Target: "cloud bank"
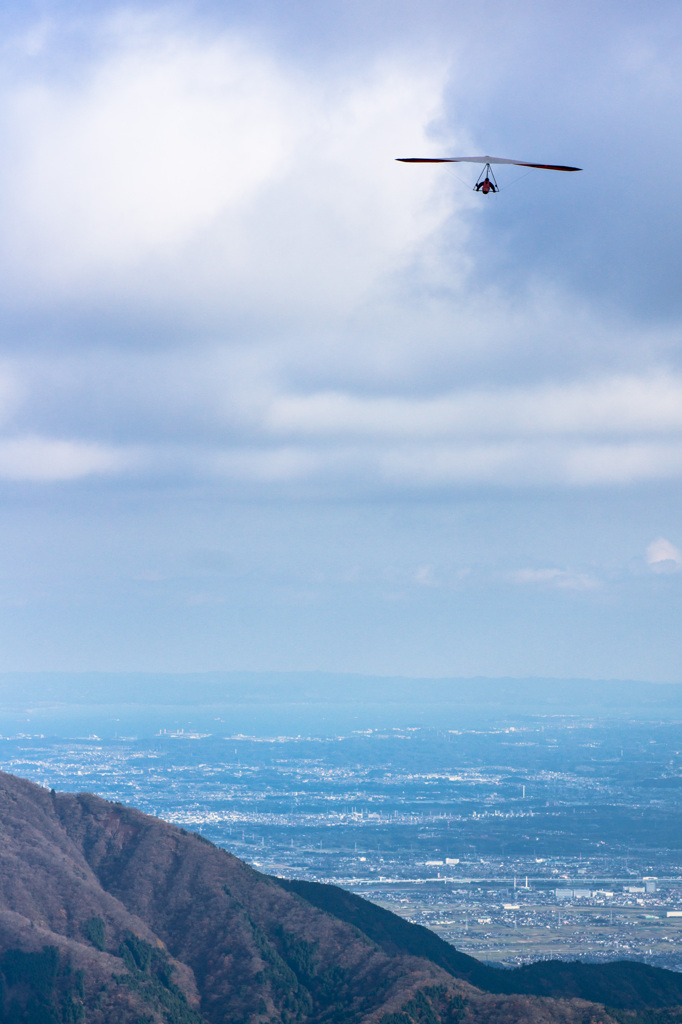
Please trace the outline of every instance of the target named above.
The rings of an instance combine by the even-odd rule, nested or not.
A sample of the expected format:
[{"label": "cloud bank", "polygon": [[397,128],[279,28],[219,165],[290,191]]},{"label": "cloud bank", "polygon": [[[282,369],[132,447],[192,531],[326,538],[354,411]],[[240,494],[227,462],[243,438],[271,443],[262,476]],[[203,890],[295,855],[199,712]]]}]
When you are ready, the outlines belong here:
[{"label": "cloud bank", "polygon": [[[0,602],[23,612],[5,623],[4,647],[62,666],[127,665],[206,667],[274,666],[451,673],[528,671],[636,675],[671,678],[682,653],[670,639],[679,595],[679,503],[682,472],[682,311],[678,279],[682,202],[666,176],[679,162],[679,139],[668,128],[679,94],[679,10],[666,2],[648,11],[629,4],[554,6],[489,0],[470,9],[444,2],[301,5],[77,5],[49,1],[39,14],[5,12],[0,80],[0,490],[5,544],[0,561]],[[500,195],[474,196],[467,168],[401,165],[395,157],[487,152],[584,166],[581,175],[532,174],[518,182],[502,167]]]},{"label": "cloud bank", "polygon": [[[129,12],[89,20],[89,58],[67,66],[69,23],[15,39],[14,68],[0,88],[0,119],[7,158],[0,193],[2,287],[8,365],[21,393],[4,444],[33,451],[40,436],[60,467],[64,450],[107,454],[73,457],[78,473],[246,480],[265,486],[308,480],[326,491],[475,486],[607,486],[676,479],[682,474],[682,377],[666,360],[672,329],[631,324],[571,294],[568,284],[485,280],[486,257],[471,241],[492,210],[440,169],[397,166],[395,155],[476,146],[467,129],[447,121],[448,96],[466,76],[466,63],[380,53],[351,68],[302,67],[243,33],[228,29],[211,36],[161,11]],[[50,457],[26,458],[25,479],[67,480],[67,470],[37,471]],[[23,461],[9,454],[0,463],[0,476],[16,479]],[[621,356],[604,365],[619,344]],[[131,444],[147,453],[132,458]]]}]

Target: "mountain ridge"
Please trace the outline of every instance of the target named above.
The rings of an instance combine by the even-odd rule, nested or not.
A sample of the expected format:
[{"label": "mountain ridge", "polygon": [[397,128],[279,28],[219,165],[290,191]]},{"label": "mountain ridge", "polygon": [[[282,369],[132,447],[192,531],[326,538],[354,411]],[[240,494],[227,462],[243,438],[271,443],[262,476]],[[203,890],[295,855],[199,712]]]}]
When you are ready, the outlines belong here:
[{"label": "mountain ridge", "polygon": [[[566,999],[523,992],[486,992],[472,983],[484,977],[484,964],[465,972],[472,959],[447,946],[460,975],[433,959],[436,949],[392,935],[393,947],[376,930],[414,926],[349,893],[345,896],[364,905],[364,929],[339,911],[332,913],[282,880],[265,875],[197,835],[131,808],[88,794],[57,793],[0,772],[0,1022],[66,1024],[87,1019],[88,1024],[364,1024],[482,1024],[488,1021],[532,1021],[565,1024],[611,1023],[621,1018],[575,991]],[[646,999],[641,1005],[659,1011]]]},{"label": "mountain ridge", "polygon": [[649,1008],[660,1009],[682,1003],[682,974],[633,961],[615,961],[593,964],[576,961],[542,960],[513,969],[503,969],[486,964],[458,950],[429,929],[412,923],[337,886],[301,880],[277,879],[278,884],[301,895],[309,902],[357,926],[386,949],[395,952],[406,951],[423,956],[444,969],[454,977],[460,978],[487,992],[496,993],[541,995],[556,998],[576,997],[608,1004],[612,1009],[642,1010]]}]

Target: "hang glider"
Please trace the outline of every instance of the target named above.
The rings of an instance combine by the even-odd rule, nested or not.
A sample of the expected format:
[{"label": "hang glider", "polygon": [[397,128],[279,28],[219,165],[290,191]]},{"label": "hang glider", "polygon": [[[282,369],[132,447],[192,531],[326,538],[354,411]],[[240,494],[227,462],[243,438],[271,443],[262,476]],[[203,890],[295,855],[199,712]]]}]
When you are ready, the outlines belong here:
[{"label": "hang glider", "polygon": [[543,169],[569,172],[580,171],[581,168],[563,165],[555,165],[527,162],[489,156],[476,156],[474,157],[444,158],[396,158],[399,162],[416,163],[458,163],[463,162],[483,164],[484,168],[474,187],[474,191],[480,191],[486,194],[500,191],[492,171],[491,165],[511,165],[536,169]]},{"label": "hang glider", "polygon": [[577,167],[526,162],[502,158],[498,158],[489,156],[481,156],[479,157],[441,158],[421,158],[417,157],[409,158],[397,158],[400,162],[419,163],[432,163],[469,162],[487,165],[502,164],[508,164],[532,168],[553,170],[560,171],[578,171],[583,169]]}]

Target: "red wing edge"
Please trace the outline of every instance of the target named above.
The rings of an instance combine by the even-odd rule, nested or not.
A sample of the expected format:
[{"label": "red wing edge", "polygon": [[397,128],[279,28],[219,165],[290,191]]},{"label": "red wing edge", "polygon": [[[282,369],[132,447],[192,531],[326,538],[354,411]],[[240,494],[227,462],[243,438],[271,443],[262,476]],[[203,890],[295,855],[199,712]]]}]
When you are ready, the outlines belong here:
[{"label": "red wing edge", "polygon": [[532,168],[547,169],[558,171],[580,171],[582,168],[560,165],[552,165],[529,163],[514,161],[514,164],[520,166],[524,166]]}]

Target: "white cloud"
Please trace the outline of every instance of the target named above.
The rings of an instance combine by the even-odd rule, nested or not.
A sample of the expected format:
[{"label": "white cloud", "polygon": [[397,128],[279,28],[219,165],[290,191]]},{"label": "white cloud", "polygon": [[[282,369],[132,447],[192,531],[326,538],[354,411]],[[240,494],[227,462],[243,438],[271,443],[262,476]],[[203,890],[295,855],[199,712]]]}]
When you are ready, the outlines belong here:
[{"label": "white cloud", "polygon": [[512,574],[511,579],[515,582],[522,585],[537,585],[579,591],[595,589],[599,586],[599,582],[591,576],[587,574],[555,569],[523,569]]},{"label": "white cloud", "polygon": [[[452,192],[433,188],[437,179],[414,174],[393,161],[403,148],[419,150],[429,145],[424,127],[439,111],[448,73],[444,63],[410,66],[396,57],[322,79],[309,76],[229,31],[210,39],[172,24],[128,15],[103,27],[99,58],[80,70],[75,87],[70,66],[60,79],[48,45],[43,55],[45,72],[5,86],[0,101],[6,159],[0,201],[4,225],[0,251],[11,286],[23,295],[38,285],[44,296],[84,301],[108,295],[184,307],[204,319],[209,309],[268,308],[272,314],[289,308],[344,308],[361,300],[373,283],[405,261],[454,208]],[[464,191],[460,206],[472,202]]]},{"label": "white cloud", "polygon": [[309,482],[329,495],[406,491],[427,491],[475,487],[516,488],[623,486],[682,476],[682,442],[676,446],[652,445],[575,446],[559,442],[496,442],[484,443],[389,443],[309,445],[302,443],[286,445],[234,445],[221,449],[165,446],[149,449],[145,462],[148,472],[197,477],[208,476],[265,486]]},{"label": "white cloud", "polygon": [[680,479],[682,475],[682,438],[670,441],[621,443],[583,445],[567,452],[565,460],[564,478],[566,482],[581,485],[624,485],[660,480]]},{"label": "white cloud", "polygon": [[414,575],[414,582],[420,587],[435,587],[437,584],[434,572],[433,566],[429,565],[422,565],[416,568]]},{"label": "white cloud", "polygon": [[353,436],[394,437],[490,436],[619,435],[682,432],[682,377],[654,372],[641,377],[628,377],[481,390],[453,391],[428,398],[378,395],[371,396],[332,392],[298,396],[283,395],[273,398],[266,414],[266,426],[274,433],[304,436]]},{"label": "white cloud", "polygon": [[682,476],[682,441],[675,444],[595,445],[545,441],[500,441],[487,443],[441,443],[430,445],[405,445],[387,450],[379,460],[385,479],[411,487],[441,487],[484,484],[505,487],[548,486],[589,486],[634,484],[657,479],[678,478]]},{"label": "white cloud", "polygon": [[[624,323],[555,284],[523,277],[511,290],[492,282],[469,239],[472,224],[494,224],[494,207],[460,187],[448,169],[396,165],[394,156],[443,149],[428,130],[455,80],[447,63],[394,54],[323,70],[297,67],[248,38],[227,30],[211,38],[162,18],[128,14],[98,23],[89,59],[67,74],[59,36],[43,29],[32,68],[0,88],[0,120],[7,155],[0,183],[5,307],[61,304],[68,312],[54,343],[60,350],[32,363],[21,350],[12,367],[17,390],[7,407],[17,433],[78,445],[83,466],[107,453],[122,472],[228,479],[264,487],[314,481],[328,492],[471,487],[614,486],[682,477],[682,377],[650,354],[665,351],[676,329]],[[100,333],[112,332],[109,351],[81,339],[71,347],[68,331],[85,309]],[[122,456],[109,442],[117,436],[146,450],[145,462]],[[648,352],[648,358],[620,364],[613,352]],[[126,322],[126,337],[108,322],[112,310]],[[462,129],[449,139],[452,146],[469,144]]]},{"label": "white cloud", "polygon": [[19,481],[50,482],[73,480],[93,475],[118,473],[131,465],[132,459],[121,451],[103,446],[35,437],[25,437],[0,440],[0,479]]},{"label": "white cloud", "polygon": [[682,552],[669,541],[662,537],[653,540],[646,550],[646,560],[648,565],[651,570],[657,573],[664,573],[678,571],[682,569]]},{"label": "white cloud", "polygon": [[9,391],[6,420],[15,419],[15,433],[69,437],[81,444],[110,447],[112,431],[146,454],[142,463],[136,454],[135,470],[150,475],[191,479],[220,477],[265,487],[296,482],[313,482],[328,494],[396,489],[425,490],[465,487],[614,487],[682,478],[682,382],[677,376],[655,373],[590,381],[449,391],[432,396],[361,393],[360,388],[304,394],[287,388],[286,376],[298,363],[290,351],[288,367],[257,353],[201,347],[172,354],[122,352],[114,358],[72,356],[67,359],[13,360],[8,371]]}]

